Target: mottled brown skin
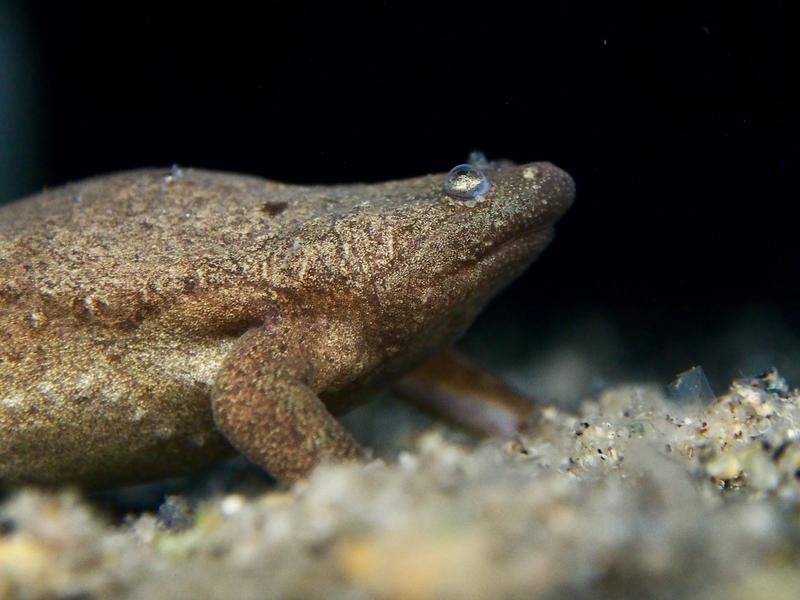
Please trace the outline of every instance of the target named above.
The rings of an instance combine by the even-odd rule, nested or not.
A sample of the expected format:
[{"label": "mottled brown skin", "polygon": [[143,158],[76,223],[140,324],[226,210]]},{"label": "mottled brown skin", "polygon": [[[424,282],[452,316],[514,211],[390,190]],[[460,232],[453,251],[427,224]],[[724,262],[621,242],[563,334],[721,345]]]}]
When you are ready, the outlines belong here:
[{"label": "mottled brown skin", "polygon": [[572,202],[573,183],[567,174],[546,162],[486,171],[492,186],[484,199],[465,203],[444,193],[442,174],[370,185],[292,186],[247,176],[195,170],[142,170],[95,178],[45,192],[0,208],[0,482],[72,483],[100,487],[186,473],[223,458],[235,448],[279,478],[289,481],[306,475],[322,457],[345,459],[360,455],[360,447],[333,416],[355,406],[368,391],[395,378],[461,334],[490,296],[525,269],[550,240],[553,224]]}]

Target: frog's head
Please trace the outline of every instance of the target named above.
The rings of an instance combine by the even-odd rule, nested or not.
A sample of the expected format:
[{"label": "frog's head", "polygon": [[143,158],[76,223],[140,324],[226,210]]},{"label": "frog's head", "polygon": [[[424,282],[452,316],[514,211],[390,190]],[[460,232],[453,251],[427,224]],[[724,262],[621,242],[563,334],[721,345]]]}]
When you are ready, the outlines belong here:
[{"label": "frog's head", "polygon": [[380,220],[370,226],[373,264],[383,266],[373,274],[371,285],[378,298],[381,314],[377,320],[386,330],[382,333],[404,347],[422,345],[415,354],[449,342],[462,333],[489,299],[526,269],[552,238],[554,225],[570,206],[574,195],[574,182],[568,174],[550,163],[533,163],[519,166],[505,163],[487,165],[482,169],[469,165],[459,165],[449,173],[384,184],[380,209],[373,205],[369,211]]}]

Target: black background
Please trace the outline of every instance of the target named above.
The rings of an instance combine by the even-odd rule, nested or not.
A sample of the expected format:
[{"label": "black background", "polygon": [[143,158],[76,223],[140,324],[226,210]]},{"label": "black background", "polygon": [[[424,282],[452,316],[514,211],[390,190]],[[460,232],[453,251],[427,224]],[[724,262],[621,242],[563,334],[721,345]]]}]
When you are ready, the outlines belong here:
[{"label": "black background", "polygon": [[[448,170],[477,148],[492,158],[506,157],[517,161],[552,160],[576,178],[578,199],[543,258],[492,307],[485,319],[503,319],[526,332],[542,332],[583,314],[602,314],[634,340],[632,347],[655,357],[681,331],[701,335],[724,329],[732,315],[751,305],[778,316],[784,327],[795,329],[800,260],[795,213],[799,132],[796,60],[789,44],[798,33],[782,4],[709,2],[669,3],[536,2],[525,8],[490,4],[441,8],[386,2],[359,8],[271,5],[258,10],[234,3],[194,4],[35,2],[22,6],[36,54],[43,101],[38,120],[46,133],[45,162],[39,187],[129,167],[176,164],[259,174],[272,179],[314,183],[382,180]],[[695,359],[688,350],[680,360]]]}]

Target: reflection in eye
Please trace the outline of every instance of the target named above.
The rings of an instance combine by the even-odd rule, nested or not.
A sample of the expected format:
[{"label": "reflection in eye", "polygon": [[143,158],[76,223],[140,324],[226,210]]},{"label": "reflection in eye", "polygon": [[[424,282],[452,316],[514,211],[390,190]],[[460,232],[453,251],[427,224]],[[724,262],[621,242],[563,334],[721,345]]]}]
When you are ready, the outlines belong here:
[{"label": "reflection in eye", "polygon": [[467,164],[462,164],[453,168],[446,177],[444,183],[444,189],[448,195],[461,199],[466,199],[470,200],[486,194],[489,188],[489,184],[488,180],[482,171],[471,165]]}]

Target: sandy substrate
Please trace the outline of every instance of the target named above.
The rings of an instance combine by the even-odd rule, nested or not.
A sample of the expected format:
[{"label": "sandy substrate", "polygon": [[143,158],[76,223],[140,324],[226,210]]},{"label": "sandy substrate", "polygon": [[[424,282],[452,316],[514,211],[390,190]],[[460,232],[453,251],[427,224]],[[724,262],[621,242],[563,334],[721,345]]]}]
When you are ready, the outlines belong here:
[{"label": "sandy substrate", "polygon": [[173,495],[158,510],[115,519],[96,502],[73,491],[45,492],[30,489],[17,491],[0,506],[0,598],[401,598],[640,598],[795,598],[800,585],[800,395],[774,373],[762,378],[735,382],[727,394],[707,405],[676,405],[656,387],[618,387],[584,403],[575,415],[548,407],[536,435],[511,441],[475,441],[441,428],[403,434],[412,449],[365,465],[324,465],[307,481],[289,489],[263,483],[233,492]]}]

